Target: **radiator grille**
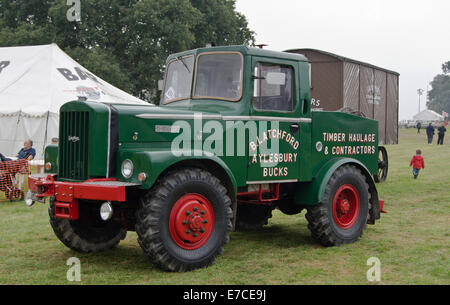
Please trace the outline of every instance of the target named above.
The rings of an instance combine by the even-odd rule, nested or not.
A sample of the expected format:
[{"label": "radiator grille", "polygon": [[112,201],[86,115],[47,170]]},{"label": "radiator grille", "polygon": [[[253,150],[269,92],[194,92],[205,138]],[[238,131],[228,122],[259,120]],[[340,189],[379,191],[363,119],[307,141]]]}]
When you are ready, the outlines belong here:
[{"label": "radiator grille", "polygon": [[59,163],[59,177],[76,180],[86,180],[88,177],[88,140],[89,112],[62,112],[60,120],[60,140]]}]

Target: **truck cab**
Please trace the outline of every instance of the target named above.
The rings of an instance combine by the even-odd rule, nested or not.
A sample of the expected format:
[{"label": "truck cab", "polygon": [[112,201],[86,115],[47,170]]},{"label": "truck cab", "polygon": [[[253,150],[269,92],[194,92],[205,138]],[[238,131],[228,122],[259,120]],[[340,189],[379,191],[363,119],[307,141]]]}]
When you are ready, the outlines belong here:
[{"label": "truck cab", "polygon": [[159,106],[128,105],[73,101],[62,106],[60,113],[60,145],[46,152],[46,175],[29,177],[29,201],[50,197],[50,222],[60,240],[72,249],[88,252],[99,251],[116,246],[127,231],[135,230],[144,253],[156,264],[170,271],[186,271],[211,264],[227,242],[230,231],[256,229],[266,224],[275,208],[293,216],[306,209],[312,235],[323,245],[329,246],[356,241],[361,235],[366,223],[374,223],[380,214],[379,201],[372,175],[377,172],[378,125],[376,121],[338,112],[311,112],[309,63],[303,55],[240,46],[193,49],[168,56]]},{"label": "truck cab", "polygon": [[[173,55],[168,58],[166,75],[160,106],[175,109],[181,109],[203,114],[204,121],[208,121],[207,113],[211,113],[214,123],[206,123],[206,130],[200,130],[207,143],[220,144],[216,146],[202,147],[206,151],[210,151],[228,164],[233,172],[239,171],[236,182],[239,187],[266,182],[307,180],[311,178],[311,173],[299,166],[300,154],[308,154],[308,150],[299,150],[309,146],[309,137],[304,135],[308,132],[305,127],[311,124],[308,79],[308,64],[306,58],[298,54],[278,53],[275,58],[274,52],[241,46],[200,49]],[[208,128],[214,124],[222,126],[216,129]],[[308,155],[301,155],[307,159]]]}]

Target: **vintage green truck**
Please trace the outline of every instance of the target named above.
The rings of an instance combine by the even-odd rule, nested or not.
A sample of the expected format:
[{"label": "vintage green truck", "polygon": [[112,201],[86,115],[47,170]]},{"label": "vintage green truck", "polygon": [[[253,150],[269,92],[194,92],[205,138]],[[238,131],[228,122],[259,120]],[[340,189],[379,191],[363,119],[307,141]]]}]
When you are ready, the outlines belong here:
[{"label": "vintage green truck", "polygon": [[373,178],[378,170],[378,121],[339,112],[311,112],[309,62],[302,55],[241,46],[201,48],[171,55],[167,59],[160,106],[108,104],[86,101],[71,101],[60,108],[59,146],[49,145],[45,153],[45,174],[29,176],[27,204],[50,198],[49,210],[50,222],[55,234],[68,247],[79,252],[96,252],[116,247],[129,231],[136,231],[139,244],[150,260],[165,270],[185,271],[210,265],[222,251],[232,231],[259,228],[268,222],[273,208],[294,216],[306,208],[306,218],[313,238],[326,247],[355,242],[360,238],[367,223],[372,224],[379,218],[381,204]]}]

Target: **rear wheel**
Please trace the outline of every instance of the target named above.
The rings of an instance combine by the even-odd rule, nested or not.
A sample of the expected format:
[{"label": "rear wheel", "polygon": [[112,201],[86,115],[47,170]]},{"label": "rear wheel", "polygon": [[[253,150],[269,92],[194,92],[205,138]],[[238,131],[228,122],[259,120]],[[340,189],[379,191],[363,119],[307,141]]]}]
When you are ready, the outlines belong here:
[{"label": "rear wheel", "polygon": [[123,228],[121,224],[113,219],[104,222],[100,217],[99,212],[99,203],[79,201],[79,219],[74,221],[55,217],[55,197],[51,197],[49,208],[50,223],[56,235],[64,245],[75,251],[88,253],[91,252],[98,252],[110,249],[116,247],[126,236],[127,231]]},{"label": "rear wheel", "polygon": [[362,234],[367,222],[369,210],[369,187],[365,179],[360,170],[353,166],[349,165],[344,165],[335,171],[327,184],[322,202],[308,209],[306,216],[308,223],[308,227],[312,234],[313,238],[320,242],[323,246],[335,246],[344,243],[351,243],[357,241]]},{"label": "rear wheel", "polygon": [[137,213],[136,231],[138,235],[138,241],[145,254],[149,257],[151,261],[166,270],[182,272],[210,265],[215,261],[216,256],[223,252],[223,247],[229,240],[228,234],[232,229],[232,220],[231,200],[228,196],[226,189],[217,178],[206,171],[198,169],[190,168],[173,172],[164,179],[151,191],[142,197],[140,201],[140,207]]}]

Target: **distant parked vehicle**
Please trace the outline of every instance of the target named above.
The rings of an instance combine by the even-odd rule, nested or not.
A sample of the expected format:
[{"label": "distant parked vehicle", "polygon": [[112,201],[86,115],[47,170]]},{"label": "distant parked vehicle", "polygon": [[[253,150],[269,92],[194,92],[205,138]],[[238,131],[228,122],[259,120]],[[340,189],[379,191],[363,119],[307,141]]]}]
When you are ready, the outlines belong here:
[{"label": "distant parked vehicle", "polygon": [[417,124],[417,121],[413,120],[408,120],[406,126],[406,128],[416,128]]},{"label": "distant parked vehicle", "polygon": [[398,127],[401,128],[407,128],[408,120],[401,120],[400,122],[399,120]]}]

